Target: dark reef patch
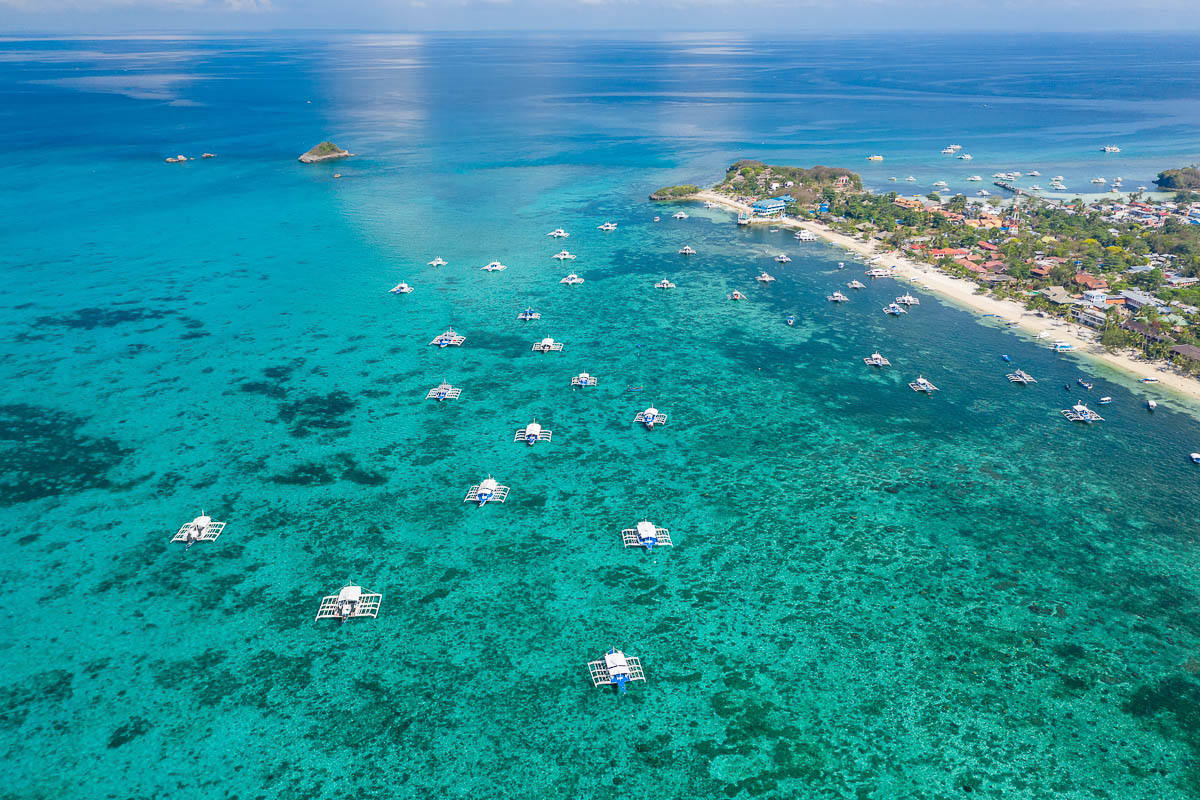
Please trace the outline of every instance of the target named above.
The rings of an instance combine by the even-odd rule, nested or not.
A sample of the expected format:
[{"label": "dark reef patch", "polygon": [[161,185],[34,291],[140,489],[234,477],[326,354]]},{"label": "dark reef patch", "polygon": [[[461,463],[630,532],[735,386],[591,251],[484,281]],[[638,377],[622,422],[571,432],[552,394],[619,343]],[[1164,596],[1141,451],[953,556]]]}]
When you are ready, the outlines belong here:
[{"label": "dark reef patch", "polygon": [[152,727],[149,721],[143,718],[135,716],[127,722],[115,729],[109,738],[107,745],[109,749],[117,748],[147,733]]},{"label": "dark reef patch", "polygon": [[334,482],[335,477],[327,468],[320,464],[310,463],[295,466],[287,472],[273,476],[269,479],[277,484],[300,486],[315,486],[328,484]]},{"label": "dark reef patch", "polygon": [[68,413],[26,404],[0,405],[0,463],[5,464],[0,476],[0,507],[95,488],[106,488],[112,486],[106,474],[119,464],[129,452],[113,439],[84,436],[79,432],[87,420]]},{"label": "dark reef patch", "polygon": [[170,316],[173,312],[141,307],[135,308],[109,308],[89,307],[67,314],[55,316],[41,316],[36,319],[36,324],[42,326],[84,330],[114,327],[123,323],[162,319]]},{"label": "dark reef patch", "polygon": [[344,418],[357,405],[347,392],[337,390],[324,395],[311,395],[295,402],[283,404],[280,408],[278,418],[291,426],[290,432],[295,437],[301,438],[307,436],[314,430],[331,430],[349,427],[349,422]]},{"label": "dark reef patch", "polygon": [[64,702],[73,696],[73,673],[64,669],[57,669],[38,673],[20,683],[0,688],[0,730],[19,728],[38,702],[47,702],[55,704]]}]

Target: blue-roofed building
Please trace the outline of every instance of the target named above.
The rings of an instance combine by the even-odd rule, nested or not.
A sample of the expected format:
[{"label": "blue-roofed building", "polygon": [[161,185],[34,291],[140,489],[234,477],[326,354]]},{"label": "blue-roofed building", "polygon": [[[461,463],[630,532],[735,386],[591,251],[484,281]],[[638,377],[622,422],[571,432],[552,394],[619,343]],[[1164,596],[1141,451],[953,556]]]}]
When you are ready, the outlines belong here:
[{"label": "blue-roofed building", "polygon": [[786,207],[786,203],[783,199],[777,198],[770,198],[757,201],[752,204],[752,212],[755,217],[773,217],[782,216]]}]

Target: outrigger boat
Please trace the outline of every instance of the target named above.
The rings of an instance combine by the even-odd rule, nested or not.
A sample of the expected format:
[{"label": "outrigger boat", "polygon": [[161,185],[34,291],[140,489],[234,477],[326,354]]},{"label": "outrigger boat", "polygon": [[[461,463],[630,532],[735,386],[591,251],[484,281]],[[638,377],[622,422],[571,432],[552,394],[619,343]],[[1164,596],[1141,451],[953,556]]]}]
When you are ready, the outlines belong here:
[{"label": "outrigger boat", "polygon": [[727,299],[736,301],[745,299],[745,296],[735,289],[732,293],[727,296]]},{"label": "outrigger boat", "polygon": [[530,307],[519,313],[517,319],[523,321],[538,320],[541,316],[540,312],[536,312],[533,308]]},{"label": "outrigger boat", "polygon": [[679,211],[672,215],[674,219],[682,220],[688,218],[688,216],[684,211]]},{"label": "outrigger boat", "polygon": [[906,314],[908,310],[894,302],[883,308],[885,314],[897,316],[901,314]]},{"label": "outrigger boat", "polygon": [[864,357],[864,363],[868,365],[882,368],[883,367],[890,366],[890,361],[884,357],[876,350],[870,357]]},{"label": "outrigger boat", "polygon": [[557,228],[546,235],[556,238],[567,238],[570,234],[561,228]]},{"label": "outrigger boat", "polygon": [[778,263],[789,263],[792,259],[785,254],[778,254],[774,260]]},{"label": "outrigger boat", "polygon": [[689,245],[685,245],[685,246],[679,249],[678,253],[684,255],[692,255],[696,254],[696,250]]},{"label": "outrigger boat", "polygon": [[1063,409],[1061,412],[1068,420],[1087,423],[1100,422],[1105,421],[1099,414],[1089,409],[1082,403],[1077,403],[1069,409]]},{"label": "outrigger boat", "polygon": [[813,242],[817,241],[817,237],[808,230],[800,230],[793,236],[796,240],[804,242]]},{"label": "outrigger boat", "polygon": [[618,228],[617,224],[609,221],[602,224],[596,228],[601,231],[608,232],[614,231]]},{"label": "outrigger boat", "polygon": [[898,304],[909,307],[920,305],[920,300],[909,293],[905,294],[896,298],[895,302]]},{"label": "outrigger boat", "polygon": [[790,315],[785,319],[785,323],[789,326],[793,326],[795,322],[795,315]]},{"label": "outrigger boat", "polygon": [[919,376],[914,382],[910,382],[909,385],[912,390],[916,392],[930,394],[940,390],[936,386],[922,376]]},{"label": "outrigger boat", "polygon": [[389,293],[400,294],[404,294],[411,293],[414,288],[406,283],[402,282],[389,290]]},{"label": "outrigger boat", "polygon": [[764,271],[760,275],[756,277],[756,280],[762,283],[768,283],[772,282],[776,280],[775,278]]},{"label": "outrigger boat", "polygon": [[864,289],[866,285],[857,280],[852,280],[851,282],[847,283],[847,287],[853,289]]},{"label": "outrigger boat", "polygon": [[428,263],[429,266],[438,267],[446,265],[448,263],[440,257],[436,257],[436,258],[429,262]]},{"label": "outrigger boat", "polygon": [[873,268],[866,271],[866,275],[874,279],[877,278],[891,278],[895,277],[896,273],[894,268]]},{"label": "outrigger boat", "polygon": [[1037,380],[1028,373],[1018,368],[1016,371],[1007,375],[1010,382],[1024,384],[1037,383]]},{"label": "outrigger boat", "polygon": [[848,301],[850,299],[840,291],[836,291],[832,294],[827,296],[827,300],[831,302],[835,302],[839,303]]},{"label": "outrigger boat", "polygon": [[676,288],[676,284],[664,278],[664,279],[654,284],[655,288],[662,289],[672,289]]},{"label": "outrigger boat", "polygon": [[1093,388],[1093,384],[1089,382],[1085,381],[1081,378],[1077,378],[1077,384],[1081,386],[1087,390],[1091,390]]}]

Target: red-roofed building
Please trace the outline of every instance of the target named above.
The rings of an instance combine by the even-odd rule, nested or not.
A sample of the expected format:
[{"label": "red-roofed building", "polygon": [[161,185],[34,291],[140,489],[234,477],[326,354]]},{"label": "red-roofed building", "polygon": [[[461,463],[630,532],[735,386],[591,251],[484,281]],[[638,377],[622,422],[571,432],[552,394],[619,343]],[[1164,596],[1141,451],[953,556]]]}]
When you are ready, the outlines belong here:
[{"label": "red-roofed building", "polygon": [[1085,271],[1080,271],[1074,277],[1074,282],[1078,285],[1086,289],[1093,290],[1106,290],[1108,286],[1107,282],[1104,278],[1091,275]]},{"label": "red-roofed building", "polygon": [[968,250],[960,248],[936,248],[929,251],[930,255],[941,257],[942,256],[949,256],[953,257],[960,256],[967,256],[969,252]]},{"label": "red-roofed building", "polygon": [[997,260],[992,260],[981,265],[988,270],[994,272],[1004,272],[1007,268],[1004,262]]},{"label": "red-roofed building", "polygon": [[978,243],[979,247],[989,251],[998,251],[999,247],[989,242],[980,240]]},{"label": "red-roofed building", "polygon": [[1045,278],[1050,276],[1052,270],[1051,266],[1044,265],[1032,267],[1030,271],[1031,275],[1038,277]]}]

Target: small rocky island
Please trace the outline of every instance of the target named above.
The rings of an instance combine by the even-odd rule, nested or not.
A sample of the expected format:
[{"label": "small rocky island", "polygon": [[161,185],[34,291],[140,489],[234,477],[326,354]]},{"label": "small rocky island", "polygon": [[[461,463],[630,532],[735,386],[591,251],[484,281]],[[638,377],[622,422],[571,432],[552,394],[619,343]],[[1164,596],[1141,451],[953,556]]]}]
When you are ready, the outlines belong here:
[{"label": "small rocky island", "polygon": [[326,141],[315,146],[299,157],[299,161],[306,163],[314,163],[347,157],[354,154],[342,149],[332,142]]}]

